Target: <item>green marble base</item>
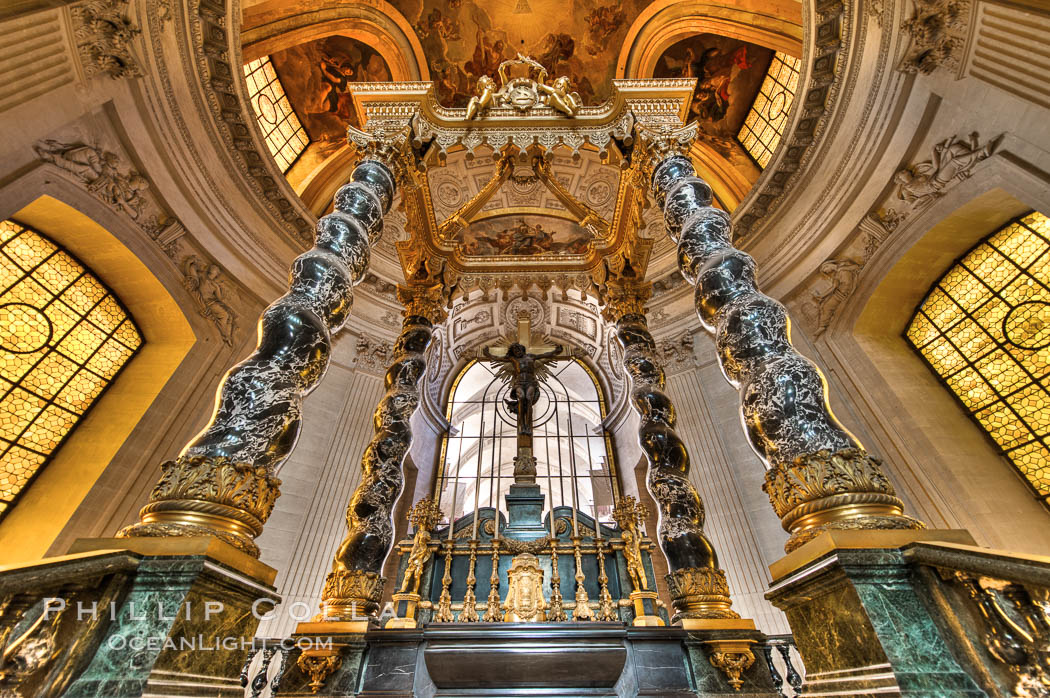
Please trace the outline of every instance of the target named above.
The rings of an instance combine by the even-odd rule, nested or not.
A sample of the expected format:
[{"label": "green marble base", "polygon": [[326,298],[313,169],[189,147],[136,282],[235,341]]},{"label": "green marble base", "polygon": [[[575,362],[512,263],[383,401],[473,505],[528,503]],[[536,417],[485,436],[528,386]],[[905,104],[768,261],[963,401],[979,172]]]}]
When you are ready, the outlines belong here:
[{"label": "green marble base", "polygon": [[[735,629],[717,630],[688,631],[685,645],[696,693],[707,698],[734,696],[738,698],[775,698],[779,695],[773,686],[772,679],[759,646],[766,641],[766,636],[757,630]],[[730,676],[711,662],[712,654],[720,648],[742,641],[746,647],[748,640],[753,641],[749,646],[753,661],[739,676],[740,684],[737,688],[730,683]]]},{"label": "green marble base", "polygon": [[124,552],[138,563],[119,580],[122,586],[105,628],[97,634],[86,653],[91,659],[63,694],[64,698],[137,698],[141,695],[243,697],[244,691],[239,682],[239,672],[259,621],[252,609],[260,616],[273,608],[278,599],[273,589],[205,554],[153,556]]},{"label": "green marble base", "polygon": [[928,698],[943,697],[985,696],[973,679],[960,668],[925,602],[925,591],[898,548],[852,548],[833,550],[776,579],[766,597],[786,614],[806,668],[805,693],[836,695],[879,695],[888,694]]}]

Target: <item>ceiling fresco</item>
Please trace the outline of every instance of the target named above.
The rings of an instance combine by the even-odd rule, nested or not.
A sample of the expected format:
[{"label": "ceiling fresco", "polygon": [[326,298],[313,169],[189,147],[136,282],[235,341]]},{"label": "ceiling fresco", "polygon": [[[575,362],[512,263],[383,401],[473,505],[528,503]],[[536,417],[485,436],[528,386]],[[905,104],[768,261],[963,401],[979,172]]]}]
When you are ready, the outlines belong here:
[{"label": "ceiling fresco", "polygon": [[474,93],[478,78],[485,74],[495,79],[500,62],[521,53],[532,57],[547,68],[552,76],[568,75],[586,105],[600,103],[610,96],[618,51],[632,22],[648,3],[644,0],[611,1],[602,0],[513,0],[391,0],[415,29],[420,40],[438,91],[439,101],[446,106],[463,107]]},{"label": "ceiling fresco", "polygon": [[541,254],[584,254],[592,237],[591,233],[572,221],[547,215],[501,215],[472,222],[466,229],[459,232],[458,241],[466,256],[493,256],[500,255],[529,256]]},{"label": "ceiling fresco", "polygon": [[656,64],[653,77],[662,78],[692,77],[698,79],[690,109],[690,118],[700,120],[704,134],[721,138],[735,138],[741,127],[764,79],[774,53],[771,49],[727,37],[709,34],[700,34],[674,44],[662,54]]},{"label": "ceiling fresco", "polygon": [[289,100],[311,140],[321,144],[341,145],[345,143],[347,126],[353,119],[351,99],[346,87],[349,82],[389,81],[391,77],[387,64],[377,52],[362,42],[339,35],[316,40],[273,53],[271,61]]}]

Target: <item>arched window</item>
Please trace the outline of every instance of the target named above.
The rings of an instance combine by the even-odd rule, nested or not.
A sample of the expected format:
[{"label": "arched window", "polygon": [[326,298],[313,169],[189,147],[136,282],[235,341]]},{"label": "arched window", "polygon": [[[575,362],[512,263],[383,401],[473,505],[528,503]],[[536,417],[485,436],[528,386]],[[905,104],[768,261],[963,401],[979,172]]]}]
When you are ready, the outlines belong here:
[{"label": "arched window", "polygon": [[938,281],[920,305],[906,332],[906,337],[1005,454],[1044,503],[1050,495],[1050,394],[1046,391],[1050,384],[1050,219],[1036,212],[1002,227],[972,249]]},{"label": "arched window", "polygon": [[[552,372],[555,376],[541,385],[541,395],[534,409],[534,455],[537,459],[537,481],[546,497],[545,506],[575,506],[602,521],[611,522],[613,505],[618,493],[614,466],[608,437],[602,426],[606,413],[605,403],[595,379],[581,362],[573,360],[554,364]],[[447,414],[451,427],[443,443],[441,466],[437,481],[437,493],[442,511],[455,519],[474,512],[477,507],[496,507],[506,512],[504,497],[513,481],[513,459],[516,453],[516,418],[504,405],[507,388],[486,363],[476,361],[469,364],[455,381],[450,393]]]},{"label": "arched window", "polygon": [[144,343],[139,330],[116,296],[74,257],[40,233],[10,220],[0,223],[0,414],[0,519],[8,513],[26,487],[41,470],[108,385]]}]

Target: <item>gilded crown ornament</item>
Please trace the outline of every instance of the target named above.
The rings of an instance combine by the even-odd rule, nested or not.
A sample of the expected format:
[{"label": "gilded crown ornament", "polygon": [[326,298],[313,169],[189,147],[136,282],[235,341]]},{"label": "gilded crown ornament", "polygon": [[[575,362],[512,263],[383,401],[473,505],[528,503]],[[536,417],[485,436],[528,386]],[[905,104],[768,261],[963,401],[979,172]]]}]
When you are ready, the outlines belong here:
[{"label": "gilded crown ornament", "polygon": [[[491,107],[498,108],[513,108],[526,113],[537,107],[548,107],[571,118],[577,113],[581,105],[580,94],[571,91],[571,85],[567,76],[557,77],[550,85],[546,83],[548,72],[543,66],[533,59],[518,53],[516,58],[503,61],[498,68],[500,83],[498,89],[493,78],[486,75],[480,77],[477,84],[477,91],[468,104],[466,115],[467,120],[475,119]],[[528,72],[526,76],[508,77],[508,71],[512,66],[525,66]]]}]

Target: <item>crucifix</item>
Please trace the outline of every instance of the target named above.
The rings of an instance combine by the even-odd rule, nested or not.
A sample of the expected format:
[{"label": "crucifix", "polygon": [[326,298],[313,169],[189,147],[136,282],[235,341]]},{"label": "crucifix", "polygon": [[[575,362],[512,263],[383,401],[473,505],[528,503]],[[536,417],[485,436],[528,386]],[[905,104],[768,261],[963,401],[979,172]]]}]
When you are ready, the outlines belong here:
[{"label": "crucifix", "polygon": [[517,416],[517,451],[514,461],[514,480],[516,484],[534,484],[536,480],[536,459],[533,455],[533,409],[540,395],[540,381],[553,375],[548,365],[559,361],[572,359],[574,355],[572,351],[564,354],[562,345],[556,345],[550,350],[532,353],[543,346],[534,346],[532,342],[529,315],[523,312],[518,319],[518,338],[499,355],[494,354],[490,347],[485,347],[482,353],[496,371],[495,375],[511,386],[504,403],[509,411]]}]

